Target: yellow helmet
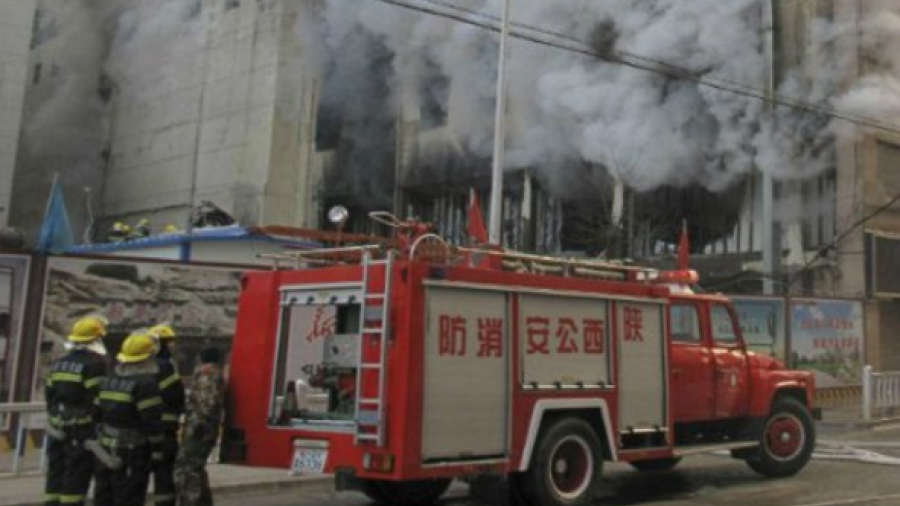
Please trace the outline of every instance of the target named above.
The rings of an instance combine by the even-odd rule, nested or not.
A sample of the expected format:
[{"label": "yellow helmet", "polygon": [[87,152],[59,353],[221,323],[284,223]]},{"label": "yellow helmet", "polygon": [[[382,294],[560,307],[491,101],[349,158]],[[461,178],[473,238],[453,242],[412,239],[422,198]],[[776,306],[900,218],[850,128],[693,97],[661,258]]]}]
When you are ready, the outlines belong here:
[{"label": "yellow helmet", "polygon": [[132,334],[125,340],[117,357],[118,361],[125,363],[131,363],[140,362],[149,358],[156,352],[156,346],[152,337],[146,333],[141,332]]},{"label": "yellow helmet", "polygon": [[154,335],[161,340],[171,340],[175,338],[176,334],[171,326],[167,324],[158,324],[150,329],[149,333]]},{"label": "yellow helmet", "polygon": [[106,335],[106,329],[107,323],[106,319],[99,316],[87,316],[76,321],[68,338],[69,341],[77,343],[89,343]]}]

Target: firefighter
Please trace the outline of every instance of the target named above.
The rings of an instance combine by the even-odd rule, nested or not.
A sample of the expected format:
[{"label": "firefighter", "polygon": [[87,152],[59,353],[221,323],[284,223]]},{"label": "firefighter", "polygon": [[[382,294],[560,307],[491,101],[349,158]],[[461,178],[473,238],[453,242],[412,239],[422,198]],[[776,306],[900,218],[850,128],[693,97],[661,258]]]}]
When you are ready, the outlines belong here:
[{"label": "firefighter", "polygon": [[172,327],[166,324],[160,324],[150,329],[150,333],[156,337],[158,344],[158,351],[156,357],[159,372],[157,376],[159,388],[164,405],[164,411],[162,417],[164,429],[162,448],[162,460],[154,469],[154,502],[156,506],[175,506],[175,489],[173,479],[173,468],[178,452],[178,441],[179,419],[184,410],[185,398],[185,391],[172,355],[172,350],[176,335]]},{"label": "firefighter", "polygon": [[49,506],[66,505],[83,506],[93,473],[93,457],[84,444],[95,432],[94,405],[101,380],[106,373],[105,350],[101,339],[106,333],[106,322],[102,317],[88,316],[75,322],[66,343],[67,353],[51,365],[46,381],[45,396],[48,411],[47,448],[48,469],[46,477],[45,504]]},{"label": "firefighter", "polygon": [[138,239],[145,238],[150,236],[150,223],[148,219],[141,219],[134,225],[136,226],[132,227],[127,235],[127,240],[133,240]]},{"label": "firefighter", "polygon": [[107,237],[108,242],[116,243],[126,241],[131,231],[129,226],[121,222],[115,222]]},{"label": "firefighter", "polygon": [[200,364],[193,373],[192,386],[188,399],[182,444],[176,464],[175,476],[179,499],[179,506],[212,506],[213,502],[205,465],[216,443],[222,416],[224,393],[224,381],[220,366],[220,354],[217,348],[206,348],[200,351]]},{"label": "firefighter", "polygon": [[94,504],[98,506],[144,506],[151,469],[162,460],[162,447],[163,433],[162,416],[164,408],[158,385],[158,366],[154,356],[156,346],[152,336],[147,331],[138,331],[129,336],[123,343],[114,374],[108,376],[102,381],[98,401],[100,443],[95,452],[101,463],[96,476]]}]

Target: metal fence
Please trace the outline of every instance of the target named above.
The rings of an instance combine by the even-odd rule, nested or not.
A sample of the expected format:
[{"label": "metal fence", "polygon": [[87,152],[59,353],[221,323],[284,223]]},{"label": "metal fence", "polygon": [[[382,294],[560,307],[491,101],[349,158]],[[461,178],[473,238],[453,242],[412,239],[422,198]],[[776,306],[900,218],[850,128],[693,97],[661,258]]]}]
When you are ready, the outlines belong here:
[{"label": "metal fence", "polygon": [[6,403],[0,405],[0,427],[9,427],[9,432],[4,435],[4,443],[8,443],[7,451],[0,453],[0,474],[11,474],[16,475],[26,471],[42,471],[45,467],[45,456],[43,450],[46,446],[45,436],[41,435],[42,441],[38,444],[33,443],[31,431],[38,431],[45,420],[46,407],[44,403]]},{"label": "metal fence", "polygon": [[872,366],[867,365],[863,369],[863,385],[862,414],[863,419],[867,421],[878,419],[896,418],[900,417],[900,372],[895,371],[885,372],[875,372]]}]

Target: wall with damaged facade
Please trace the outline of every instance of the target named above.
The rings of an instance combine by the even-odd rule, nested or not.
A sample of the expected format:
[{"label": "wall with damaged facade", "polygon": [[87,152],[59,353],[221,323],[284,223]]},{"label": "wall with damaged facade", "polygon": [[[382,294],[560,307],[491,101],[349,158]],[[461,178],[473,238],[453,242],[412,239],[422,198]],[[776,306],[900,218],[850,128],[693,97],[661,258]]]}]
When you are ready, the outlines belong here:
[{"label": "wall with damaged facade", "polygon": [[36,0],[9,0],[0,3],[0,227],[7,226],[12,194],[12,186],[26,86],[28,79],[28,54]]},{"label": "wall with damaged facade", "polygon": [[[39,0],[38,43],[31,54],[31,65],[44,73],[30,88],[24,125],[26,156],[20,157],[17,182],[30,195],[46,195],[53,174],[59,171],[78,237],[87,224],[87,196],[97,220],[93,238],[101,240],[112,221],[134,222],[148,217],[157,231],[167,224],[186,227],[191,206],[208,199],[232,214],[242,225],[273,224],[312,226],[316,223],[306,204],[314,199],[299,152],[308,111],[305,91],[298,91],[305,70],[291,64],[298,50],[294,40],[297,3],[272,0],[111,0],[107,2]],[[22,198],[16,202],[17,224],[34,235],[42,213],[34,199]]]}]

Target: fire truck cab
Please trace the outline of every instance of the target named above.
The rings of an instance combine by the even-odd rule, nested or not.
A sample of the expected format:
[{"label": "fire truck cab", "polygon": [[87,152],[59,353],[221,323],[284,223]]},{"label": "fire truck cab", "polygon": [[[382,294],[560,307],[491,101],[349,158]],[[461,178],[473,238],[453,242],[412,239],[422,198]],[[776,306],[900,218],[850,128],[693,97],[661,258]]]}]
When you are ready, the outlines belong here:
[{"label": "fire truck cab", "polygon": [[662,272],[635,267],[447,246],[437,237],[418,229],[396,247],[358,246],[277,255],[273,271],[247,273],[243,281],[230,377],[231,408],[222,455],[252,466],[283,467],[297,474],[334,473],[338,489],[359,489],[378,503],[396,505],[428,504],[443,495],[452,480],[503,476],[516,495],[537,506],[588,505],[600,487],[604,461],[627,462],[639,471],[672,469],[685,455],[724,449],[762,475],[781,478],[799,472],[810,459],[815,437],[812,410],[814,379],[810,373],[788,370],[782,362],[747,350],[730,300],[722,295],[694,294],[688,285],[698,282],[693,271]]}]

